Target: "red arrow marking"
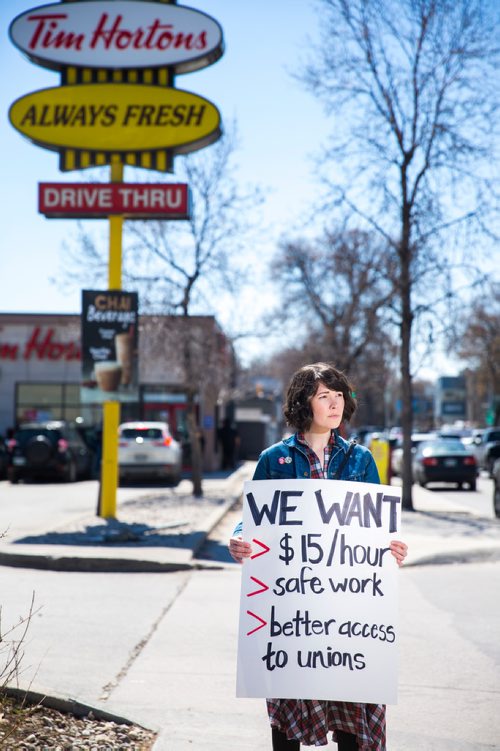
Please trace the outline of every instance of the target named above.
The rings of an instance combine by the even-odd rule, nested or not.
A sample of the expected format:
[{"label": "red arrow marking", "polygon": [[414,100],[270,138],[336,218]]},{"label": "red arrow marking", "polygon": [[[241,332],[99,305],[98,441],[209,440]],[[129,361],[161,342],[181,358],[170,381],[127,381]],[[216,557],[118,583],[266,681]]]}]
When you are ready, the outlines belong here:
[{"label": "red arrow marking", "polygon": [[256,578],[252,576],[250,578],[257,584],[261,586],[261,588],[247,594],[248,597],[251,596],[267,591],[269,588],[265,583]]},{"label": "red arrow marking", "polygon": [[255,538],[251,541],[259,545],[264,549],[259,552],[254,554],[249,557],[253,559],[262,555],[268,552],[269,552],[270,548],[264,543],[260,541]]},{"label": "red arrow marking", "polygon": [[259,616],[248,610],[247,609],[247,614],[248,614],[256,619],[260,622],[260,625],[255,628],[247,633],[247,637],[248,636],[254,633],[259,630],[267,624],[267,622],[265,621]]}]

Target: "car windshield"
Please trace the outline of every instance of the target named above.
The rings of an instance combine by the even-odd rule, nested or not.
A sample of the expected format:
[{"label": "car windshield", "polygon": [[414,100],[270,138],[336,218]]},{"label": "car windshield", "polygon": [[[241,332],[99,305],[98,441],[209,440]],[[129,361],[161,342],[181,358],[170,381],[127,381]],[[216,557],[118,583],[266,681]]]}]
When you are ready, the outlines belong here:
[{"label": "car windshield", "polygon": [[445,440],[429,441],[421,444],[420,449],[420,453],[427,455],[443,455],[451,453],[455,453],[466,454],[470,453],[462,443],[460,440]]},{"label": "car windshield", "polygon": [[490,442],[500,442],[500,431],[491,431],[487,437],[487,441]]},{"label": "car windshield", "polygon": [[137,438],[156,440],[163,438],[162,430],[158,428],[124,428],[121,433],[121,437],[125,439],[133,440]]},{"label": "car windshield", "polygon": [[23,428],[15,433],[14,438],[20,445],[25,445],[33,438],[37,436],[43,436],[49,438],[52,442],[58,440],[61,436],[60,431],[51,429],[41,428]]}]

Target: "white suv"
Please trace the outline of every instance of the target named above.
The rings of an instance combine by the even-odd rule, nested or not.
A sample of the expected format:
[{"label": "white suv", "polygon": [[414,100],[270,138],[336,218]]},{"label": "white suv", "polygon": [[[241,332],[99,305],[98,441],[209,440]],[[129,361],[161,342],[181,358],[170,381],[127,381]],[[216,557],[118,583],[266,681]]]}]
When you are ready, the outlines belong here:
[{"label": "white suv", "polygon": [[135,478],[148,479],[162,479],[177,484],[180,479],[182,468],[182,451],[180,443],[175,440],[170,433],[168,424],[164,422],[129,422],[119,425],[119,451],[118,455],[120,480]]}]

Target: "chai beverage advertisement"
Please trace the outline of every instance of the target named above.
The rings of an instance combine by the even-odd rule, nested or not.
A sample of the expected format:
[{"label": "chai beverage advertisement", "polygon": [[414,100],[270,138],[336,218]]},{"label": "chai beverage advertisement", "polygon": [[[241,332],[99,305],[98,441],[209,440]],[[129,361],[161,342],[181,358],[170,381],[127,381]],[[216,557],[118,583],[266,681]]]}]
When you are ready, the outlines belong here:
[{"label": "chai beverage advertisement", "polygon": [[82,290],[82,372],[81,399],[82,403],[100,403],[106,401],[134,402],[139,400],[138,369],[138,296],[136,292]]}]

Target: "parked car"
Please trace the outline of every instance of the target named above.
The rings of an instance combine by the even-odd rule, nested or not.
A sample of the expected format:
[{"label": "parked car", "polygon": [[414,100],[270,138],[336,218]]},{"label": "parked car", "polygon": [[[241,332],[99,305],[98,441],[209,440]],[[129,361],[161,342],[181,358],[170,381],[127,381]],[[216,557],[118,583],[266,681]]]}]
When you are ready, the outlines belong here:
[{"label": "parked car", "polygon": [[438,438],[433,440],[421,442],[416,449],[413,459],[412,466],[414,480],[424,488],[427,484],[437,482],[456,483],[460,489],[464,483],[468,484],[471,490],[475,490],[478,471],[476,459],[472,451],[468,450],[459,439],[446,439]]},{"label": "parked car", "polygon": [[473,441],[476,458],[479,467],[488,471],[491,476],[493,465],[496,459],[500,456],[500,427],[488,428],[477,432]]},{"label": "parked car", "polygon": [[465,445],[473,440],[474,433],[473,429],[469,428],[461,427],[455,427],[452,425],[448,425],[440,428],[438,432],[439,437],[447,439],[453,438],[462,441]]},{"label": "parked car", "polygon": [[77,420],[75,427],[91,454],[91,479],[99,479],[100,474],[102,455],[102,425],[87,425],[81,420]]},{"label": "parked car", "polygon": [[[401,476],[402,471],[403,451],[403,440],[402,437],[397,439],[396,444],[392,447],[391,462],[391,469],[393,475]],[[412,455],[414,455],[416,449],[419,444],[424,441],[431,440],[437,437],[437,433],[413,433],[411,439]]]},{"label": "parked car", "polygon": [[151,479],[161,479],[176,484],[180,481],[182,466],[182,451],[180,443],[173,438],[170,432],[168,424],[164,422],[128,422],[119,425],[119,476],[121,481],[132,478]]},{"label": "parked car", "polygon": [[74,427],[62,421],[52,421],[41,423],[27,423],[20,426],[8,443],[9,462],[8,476],[11,483],[16,483],[21,479],[58,479],[73,482],[80,478],[90,477],[91,453]]},{"label": "parked car", "polygon": [[500,518],[500,459],[497,459],[494,464],[492,469],[493,487],[493,507],[496,518]]},{"label": "parked car", "polygon": [[8,454],[7,447],[3,439],[0,436],[0,480],[5,479],[7,475],[8,461]]}]

